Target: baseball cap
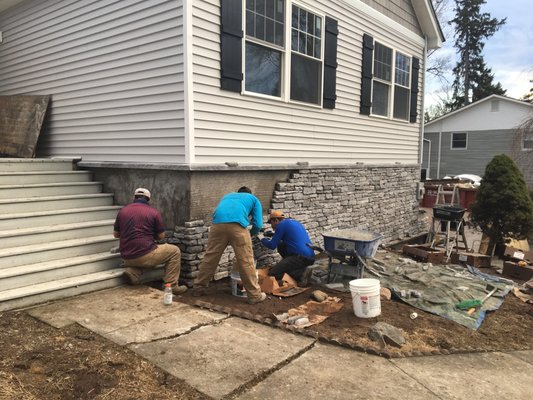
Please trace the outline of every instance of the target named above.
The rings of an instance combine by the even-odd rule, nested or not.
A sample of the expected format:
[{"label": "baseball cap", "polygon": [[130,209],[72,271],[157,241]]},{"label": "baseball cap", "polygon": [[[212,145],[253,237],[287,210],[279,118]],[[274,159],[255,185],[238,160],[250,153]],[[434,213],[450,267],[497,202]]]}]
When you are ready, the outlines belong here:
[{"label": "baseball cap", "polygon": [[144,196],[150,199],[151,195],[149,190],[144,188],[137,188],[134,193],[134,196]]},{"label": "baseball cap", "polygon": [[280,219],[285,218],[285,216],[283,212],[279,210],[271,210],[270,214],[269,215],[269,221],[273,218]]}]

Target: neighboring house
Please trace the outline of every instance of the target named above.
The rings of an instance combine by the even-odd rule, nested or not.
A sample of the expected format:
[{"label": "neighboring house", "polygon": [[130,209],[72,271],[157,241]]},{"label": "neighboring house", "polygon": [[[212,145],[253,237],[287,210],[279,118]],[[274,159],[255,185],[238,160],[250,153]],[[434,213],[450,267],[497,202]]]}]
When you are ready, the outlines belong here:
[{"label": "neighboring house", "polygon": [[430,1],[414,0],[141,0],[14,0],[11,7],[0,11],[0,95],[34,94],[51,95],[51,103],[38,147],[38,157],[81,157],[78,167],[92,170],[108,192],[112,190],[119,205],[130,201],[133,188],[144,185],[153,191],[155,205],[162,210],[169,227],[203,219],[208,224],[213,207],[223,194],[246,184],[260,197],[264,208],[281,207],[306,224],[317,241],[324,230],[355,226],[383,233],[386,241],[418,233],[416,189],[420,174],[421,113],[426,50],[440,46],[443,38]]},{"label": "neighboring house", "polygon": [[521,125],[533,118],[533,104],[498,95],[492,95],[427,123],[424,128],[424,146],[422,167],[427,179],[435,179],[462,174],[471,174],[483,176],[486,166],[496,154],[506,154],[513,158],[522,171],[529,186],[533,188],[533,131],[520,129]]}]

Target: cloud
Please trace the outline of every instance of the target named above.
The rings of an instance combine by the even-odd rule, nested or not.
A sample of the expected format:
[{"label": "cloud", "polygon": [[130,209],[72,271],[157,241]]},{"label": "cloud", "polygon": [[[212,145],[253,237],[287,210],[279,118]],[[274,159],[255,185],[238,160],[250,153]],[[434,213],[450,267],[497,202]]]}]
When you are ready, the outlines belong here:
[{"label": "cloud", "polygon": [[[500,82],[503,88],[507,90],[507,96],[518,98],[529,92],[530,88],[533,87],[533,40],[533,26],[531,22],[531,13],[526,10],[531,10],[531,0],[513,0],[511,1],[488,1],[481,7],[481,11],[489,13],[492,18],[507,18],[506,23],[490,38],[485,40],[485,45],[483,53],[486,64],[493,71],[495,82]],[[436,79],[428,75],[426,90],[426,105],[438,103],[443,94],[441,90],[443,86]],[[452,55],[452,68],[457,61],[454,45],[453,30],[448,36],[443,48],[437,52],[435,56]],[[448,77],[449,81],[454,81],[450,70]],[[449,17],[453,19],[453,11]]]}]

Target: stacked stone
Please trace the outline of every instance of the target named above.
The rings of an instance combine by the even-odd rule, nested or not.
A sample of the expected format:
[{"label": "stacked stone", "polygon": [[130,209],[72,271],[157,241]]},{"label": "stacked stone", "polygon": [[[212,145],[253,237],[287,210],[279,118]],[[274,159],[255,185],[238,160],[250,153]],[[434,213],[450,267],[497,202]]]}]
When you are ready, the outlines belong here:
[{"label": "stacked stone", "polygon": [[[322,234],[335,229],[350,229],[366,230],[383,235],[383,243],[419,235],[427,231],[426,223],[419,216],[416,189],[420,167],[395,165],[387,166],[371,166],[357,165],[349,168],[330,168],[302,169],[292,174],[288,181],[277,183],[271,202],[271,208],[280,210],[290,217],[299,221],[305,225],[314,244],[323,246]],[[189,285],[196,276],[206,249],[209,229],[202,220],[186,222],[183,226],[177,226],[169,242],[179,246],[182,253],[182,277]],[[254,257],[259,268],[273,264],[279,260],[279,254],[262,246],[257,238],[253,242]],[[230,275],[234,254],[233,249],[229,245],[221,258],[214,279],[220,279]]]},{"label": "stacked stone", "polygon": [[[167,243],[176,245],[180,248],[182,261],[180,279],[190,286],[195,278],[198,274],[201,261],[204,257],[207,246],[209,227],[201,220],[187,222],[182,226],[176,226],[174,231],[168,235]],[[271,264],[280,258],[278,254],[265,248],[258,239],[253,239],[254,258],[258,261],[258,266],[262,266]],[[234,256],[234,252],[231,246],[228,246],[222,255],[217,269],[215,273],[214,279],[217,280],[224,278],[230,275]]]},{"label": "stacked stone", "polygon": [[379,233],[384,236],[382,243],[419,235],[425,231],[426,227],[418,217],[418,204],[416,200],[416,185],[419,167],[394,166],[361,166],[342,168],[307,169],[293,173],[288,182],[278,183],[271,202],[272,208],[282,210],[291,217],[300,221],[307,227],[313,243],[322,246],[323,242],[322,233],[337,229],[346,229],[351,228]]}]

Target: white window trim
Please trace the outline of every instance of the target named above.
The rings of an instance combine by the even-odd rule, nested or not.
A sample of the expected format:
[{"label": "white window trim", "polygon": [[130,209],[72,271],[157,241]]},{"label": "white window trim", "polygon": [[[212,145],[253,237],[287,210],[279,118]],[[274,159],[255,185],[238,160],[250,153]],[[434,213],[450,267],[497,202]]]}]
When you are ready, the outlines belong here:
[{"label": "white window trim", "polygon": [[405,123],[409,123],[410,107],[410,100],[408,104],[408,111],[406,119],[394,118],[394,98],[396,82],[395,81],[396,55],[397,52],[402,54],[410,59],[409,86],[397,85],[409,90],[411,96],[411,88],[413,68],[413,56],[403,51],[398,50],[392,46],[383,41],[374,39],[374,43],[378,43],[392,50],[391,80],[391,83],[378,78],[374,77],[374,68],[375,52],[373,52],[372,59],[372,74],[371,97],[372,101],[373,99],[374,80],[389,86],[391,90],[390,90],[386,116],[373,113],[373,106],[371,106],[370,112],[370,116],[383,119],[392,120]]},{"label": "white window trim", "polygon": [[[527,137],[528,133],[524,133],[522,138],[521,141],[521,151],[528,152],[529,152],[533,151],[533,147],[529,148],[524,147],[524,143],[526,139],[526,135]],[[529,132],[529,135],[531,135],[532,136],[531,140],[533,141],[533,132]]]},{"label": "white window trim", "polygon": [[[246,34],[246,0],[242,0],[242,6],[243,11],[241,25],[243,28],[243,36],[241,52],[242,56],[242,61],[243,81],[241,93],[243,95],[294,104],[320,109],[323,108],[324,75],[325,25],[325,15],[302,4],[297,1],[285,0],[285,27],[284,31],[285,39],[283,49],[271,43],[265,42],[252,37],[248,38]],[[321,18],[322,19],[321,52],[321,61],[320,92],[320,104],[308,103],[290,99],[290,81],[292,46],[291,47],[292,13],[292,6],[294,5],[305,10]],[[260,93],[248,91],[245,90],[246,82],[246,41],[278,50],[282,53],[281,82],[281,97],[267,95]],[[307,57],[306,55],[298,53],[302,56]]]},{"label": "white window trim", "polygon": [[[468,148],[468,136],[469,138],[468,132],[452,132],[450,138],[450,150],[457,151],[467,150]],[[453,146],[453,136],[456,134],[465,134],[466,136],[465,142],[466,141],[465,147],[458,148],[454,147]]]}]

